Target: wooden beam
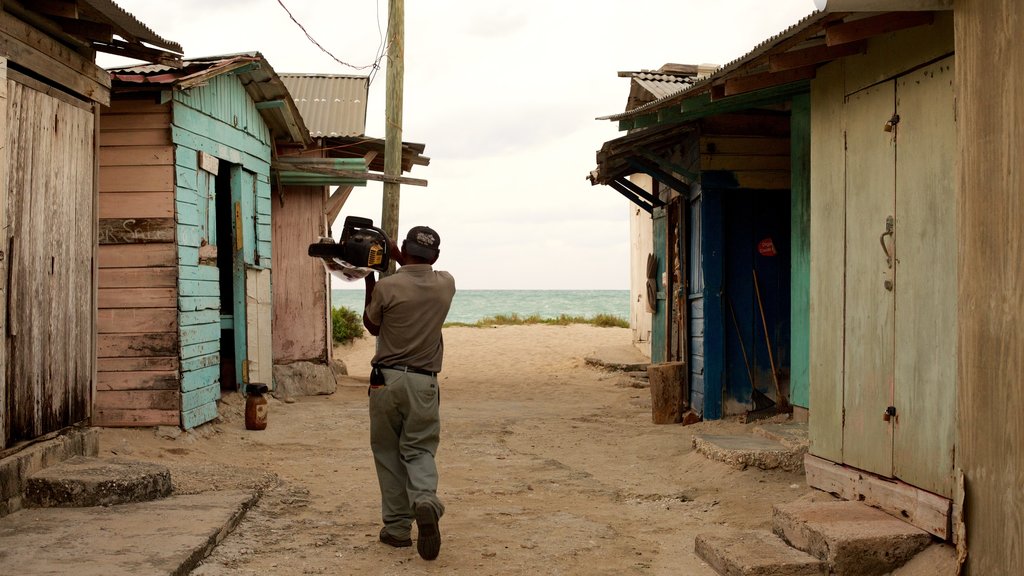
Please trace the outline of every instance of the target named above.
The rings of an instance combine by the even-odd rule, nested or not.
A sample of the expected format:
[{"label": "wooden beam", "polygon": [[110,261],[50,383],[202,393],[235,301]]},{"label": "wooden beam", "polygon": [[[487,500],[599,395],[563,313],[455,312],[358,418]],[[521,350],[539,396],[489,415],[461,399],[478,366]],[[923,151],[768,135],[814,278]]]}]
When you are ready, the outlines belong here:
[{"label": "wooden beam", "polygon": [[729,154],[752,155],[790,155],[790,138],[770,138],[739,136],[718,136],[710,135],[700,138],[700,150],[702,154]]},{"label": "wooden beam", "polygon": [[59,17],[55,17],[54,21],[58,23],[63,31],[71,35],[97,42],[109,43],[113,41],[113,30],[111,25],[83,20]]},{"label": "wooden beam", "polygon": [[829,47],[867,39],[871,37],[919,26],[932,24],[934,20],[934,13],[925,11],[916,11],[912,12],[891,12],[830,26],[825,29],[826,43]]},{"label": "wooden beam", "polygon": [[810,66],[787,70],[776,73],[768,72],[736,78],[727,79],[725,85],[725,96],[732,96],[806,80],[814,79],[816,72],[816,66]]},{"label": "wooden beam", "polygon": [[790,170],[790,158],[788,154],[784,155],[739,155],[717,154],[701,154],[701,169],[706,170],[732,170],[736,171],[751,170]]},{"label": "wooden beam", "polygon": [[[304,165],[301,170],[307,172],[342,178],[360,179],[384,182],[389,182],[419,186],[428,186],[427,180],[404,177],[390,177],[383,174],[368,172],[363,172],[348,170],[338,170],[328,167],[313,165]],[[273,168],[279,169],[284,166],[279,164]],[[289,164],[287,168],[291,169],[294,165]]]},{"label": "wooden beam", "polygon": [[330,228],[339,215],[341,210],[354,188],[354,186],[348,186],[340,187],[329,197],[326,209],[328,228]]},{"label": "wooden beam", "polygon": [[801,50],[769,55],[769,70],[774,73],[823,63],[840,58],[865,53],[867,49],[867,41],[859,41],[833,46],[825,44]]},{"label": "wooden beam", "polygon": [[76,0],[33,0],[26,4],[26,8],[39,13],[51,16],[73,19],[79,18],[79,14]]},{"label": "wooden beam", "polygon": [[653,205],[646,202],[628,189],[621,183],[628,180],[622,179],[608,181],[607,185],[613,188],[629,200],[647,212],[652,213],[653,209]]},{"label": "wooden beam", "polygon": [[11,63],[15,63],[56,82],[81,95],[105,105],[110,105],[110,75],[104,70],[74,51],[59,43],[22,21],[5,12],[0,11],[0,52],[6,55]]}]

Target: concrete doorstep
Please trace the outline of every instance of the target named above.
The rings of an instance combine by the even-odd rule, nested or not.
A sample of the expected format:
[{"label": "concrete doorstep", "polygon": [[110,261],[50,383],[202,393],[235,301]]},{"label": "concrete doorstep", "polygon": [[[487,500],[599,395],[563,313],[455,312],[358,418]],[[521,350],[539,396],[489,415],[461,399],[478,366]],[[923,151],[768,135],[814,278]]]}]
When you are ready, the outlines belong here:
[{"label": "concrete doorstep", "polygon": [[695,540],[695,553],[723,576],[828,576],[828,566],[820,560],[787,545],[779,538],[767,532],[735,530],[730,532],[698,535]]},{"label": "concrete doorstep", "polygon": [[693,445],[696,451],[709,459],[726,463],[740,469],[751,466],[763,469],[780,469],[793,472],[802,470],[804,450],[790,448],[773,439],[745,434],[741,435],[716,435],[704,434],[694,436]]},{"label": "concrete doorstep", "polygon": [[930,534],[874,508],[853,501],[816,501],[800,499],[794,502],[774,506],[772,516],[773,531],[791,545],[827,562],[835,576],[879,576],[891,573],[931,544],[932,538]]}]

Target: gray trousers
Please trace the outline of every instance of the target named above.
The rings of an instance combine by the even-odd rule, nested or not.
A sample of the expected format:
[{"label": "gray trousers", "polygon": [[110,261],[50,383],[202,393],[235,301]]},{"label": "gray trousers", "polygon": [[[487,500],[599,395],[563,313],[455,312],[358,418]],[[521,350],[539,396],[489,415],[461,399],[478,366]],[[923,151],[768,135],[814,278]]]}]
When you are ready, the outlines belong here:
[{"label": "gray trousers", "polygon": [[445,508],[436,495],[438,479],[435,457],[440,435],[439,406],[439,388],[436,378],[428,375],[383,369],[386,385],[369,387],[370,438],[382,499],[382,517],[387,533],[397,538],[409,538],[414,515],[413,506],[423,502],[433,507],[439,519],[443,514]]}]

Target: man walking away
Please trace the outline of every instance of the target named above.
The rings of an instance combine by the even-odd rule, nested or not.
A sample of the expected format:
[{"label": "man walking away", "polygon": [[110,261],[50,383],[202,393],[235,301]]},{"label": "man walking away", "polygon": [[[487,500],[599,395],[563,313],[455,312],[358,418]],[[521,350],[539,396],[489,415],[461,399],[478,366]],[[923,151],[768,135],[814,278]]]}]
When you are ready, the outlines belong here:
[{"label": "man walking away", "polygon": [[436,495],[438,479],[435,457],[440,437],[438,372],[442,370],[443,344],[441,330],[455,293],[454,279],[448,272],[432,270],[439,255],[439,235],[429,227],[417,226],[409,231],[400,251],[389,239],[394,258],[401,266],[396,273],[377,282],[372,273],[365,278],[366,294],[363,322],[369,332],[377,337],[377,348],[372,364],[369,392],[370,437],[381,492],[383,527],[378,535],[381,542],[396,547],[411,547],[411,526],[414,519],[417,525],[417,551],[424,560],[433,560],[440,554],[441,538],[438,524],[445,508]]}]

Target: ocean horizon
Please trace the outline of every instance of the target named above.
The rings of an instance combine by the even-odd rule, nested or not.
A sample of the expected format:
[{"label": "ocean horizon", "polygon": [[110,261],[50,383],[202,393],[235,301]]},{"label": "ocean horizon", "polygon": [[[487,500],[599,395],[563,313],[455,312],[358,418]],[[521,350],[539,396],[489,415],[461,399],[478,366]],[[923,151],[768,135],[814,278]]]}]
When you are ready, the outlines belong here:
[{"label": "ocean horizon", "polygon": [[[630,315],[629,290],[457,290],[445,322],[474,323],[484,318],[515,314],[522,317],[537,315],[543,318],[555,318],[564,315],[590,318],[599,314],[606,314],[628,320]],[[364,306],[364,291],[355,289],[332,289],[332,306],[349,308],[361,314]]]}]

